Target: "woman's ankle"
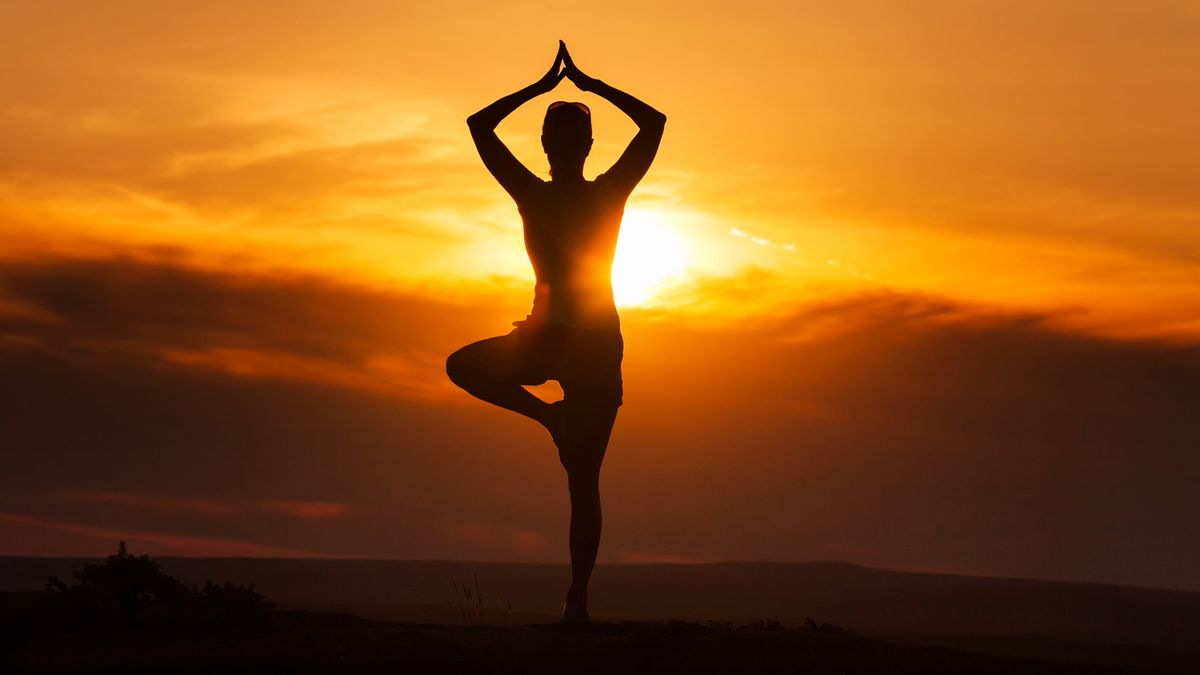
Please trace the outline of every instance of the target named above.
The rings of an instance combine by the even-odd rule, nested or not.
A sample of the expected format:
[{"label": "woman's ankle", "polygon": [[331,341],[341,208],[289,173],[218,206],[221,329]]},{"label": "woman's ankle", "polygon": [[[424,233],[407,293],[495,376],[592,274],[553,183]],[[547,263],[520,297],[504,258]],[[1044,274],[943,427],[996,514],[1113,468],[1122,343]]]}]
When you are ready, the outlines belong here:
[{"label": "woman's ankle", "polygon": [[586,608],[587,606],[587,594],[586,589],[582,591],[578,591],[572,586],[568,591],[566,597],[566,604]]}]

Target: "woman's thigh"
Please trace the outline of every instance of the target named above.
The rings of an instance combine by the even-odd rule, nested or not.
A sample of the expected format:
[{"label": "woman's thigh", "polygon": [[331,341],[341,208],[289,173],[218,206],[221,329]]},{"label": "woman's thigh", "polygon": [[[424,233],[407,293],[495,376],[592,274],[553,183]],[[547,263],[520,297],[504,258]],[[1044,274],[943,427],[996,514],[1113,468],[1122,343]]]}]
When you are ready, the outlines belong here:
[{"label": "woman's thigh", "polygon": [[518,356],[517,344],[515,334],[511,334],[489,338],[466,345],[453,353],[447,358],[446,369],[450,379],[461,386],[482,381],[518,384],[540,384],[546,380],[543,376],[539,381],[536,375]]},{"label": "woman's thigh", "polygon": [[569,473],[577,473],[583,476],[594,474],[598,475],[606,450],[618,411],[618,406],[607,404],[595,404],[576,400],[565,404],[566,422],[565,442],[559,448],[559,460]]},{"label": "woman's thigh", "polygon": [[618,331],[580,331],[574,338],[557,365],[556,376],[563,388],[565,401],[579,406],[603,410],[622,406],[623,399],[622,365],[624,348],[623,338]]}]

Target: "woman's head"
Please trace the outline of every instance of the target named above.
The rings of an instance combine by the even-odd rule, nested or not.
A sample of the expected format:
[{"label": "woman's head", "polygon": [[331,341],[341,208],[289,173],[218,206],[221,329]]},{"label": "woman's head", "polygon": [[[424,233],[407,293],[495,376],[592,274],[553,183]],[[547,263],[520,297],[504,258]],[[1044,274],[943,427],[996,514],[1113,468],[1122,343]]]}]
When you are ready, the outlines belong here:
[{"label": "woman's head", "polygon": [[592,143],[590,110],[583,103],[558,101],[551,104],[547,110],[543,123],[542,140],[543,147],[551,163],[551,174],[555,165],[581,164],[589,153]]}]

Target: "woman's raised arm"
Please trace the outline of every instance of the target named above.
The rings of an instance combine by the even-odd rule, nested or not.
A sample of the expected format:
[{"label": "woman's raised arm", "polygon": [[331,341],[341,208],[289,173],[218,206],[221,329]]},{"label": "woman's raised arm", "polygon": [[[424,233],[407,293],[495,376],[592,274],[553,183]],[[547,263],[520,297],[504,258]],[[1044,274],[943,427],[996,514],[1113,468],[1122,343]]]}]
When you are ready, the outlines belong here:
[{"label": "woman's raised arm", "polygon": [[537,96],[553,90],[564,76],[565,72],[559,70],[566,54],[564,42],[559,41],[559,49],[552,68],[536,82],[498,100],[468,117],[467,121],[471,134],[484,165],[508,193],[516,199],[528,186],[540,181],[530,170],[520,163],[494,132],[501,121],[523,104]]},{"label": "woman's raised arm", "polygon": [[594,93],[609,101],[632,119],[640,129],[618,160],[604,175],[630,193],[648,170],[654,159],[664,131],[666,115],[629,94],[585,74],[577,68],[564,44],[562,51],[565,62],[564,73],[579,89]]}]

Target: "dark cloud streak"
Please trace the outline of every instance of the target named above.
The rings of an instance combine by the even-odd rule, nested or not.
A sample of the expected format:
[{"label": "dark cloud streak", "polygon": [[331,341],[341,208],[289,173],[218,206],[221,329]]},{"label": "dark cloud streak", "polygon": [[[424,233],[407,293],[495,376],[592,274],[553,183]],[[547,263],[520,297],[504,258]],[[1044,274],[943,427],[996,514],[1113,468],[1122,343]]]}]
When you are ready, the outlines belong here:
[{"label": "dark cloud streak", "polygon": [[[1200,545],[1196,541],[1200,390],[1200,345],[1107,339],[1063,330],[1056,316],[999,312],[942,298],[883,292],[798,306],[781,318],[708,325],[663,314],[626,312],[626,400],[606,465],[607,555],[624,560],[652,554],[682,559],[843,558],[884,566],[1200,588]],[[55,320],[17,313],[0,320],[7,347],[0,352],[4,512],[110,531],[125,529],[359,556],[544,558],[564,553],[563,479],[539,429],[450,392],[442,398],[392,396],[335,382],[182,365],[160,356],[168,349],[200,351],[221,346],[308,359],[365,374],[377,354],[427,354],[412,377],[441,382],[440,357],[467,340],[502,331],[521,308],[519,299],[462,304],[305,278],[207,272],[170,261],[42,260],[0,269],[0,293]],[[307,508],[237,510],[232,514],[90,507],[56,498],[66,492],[108,492],[200,503],[317,505]],[[494,551],[462,536],[483,522],[499,533]]]}]

